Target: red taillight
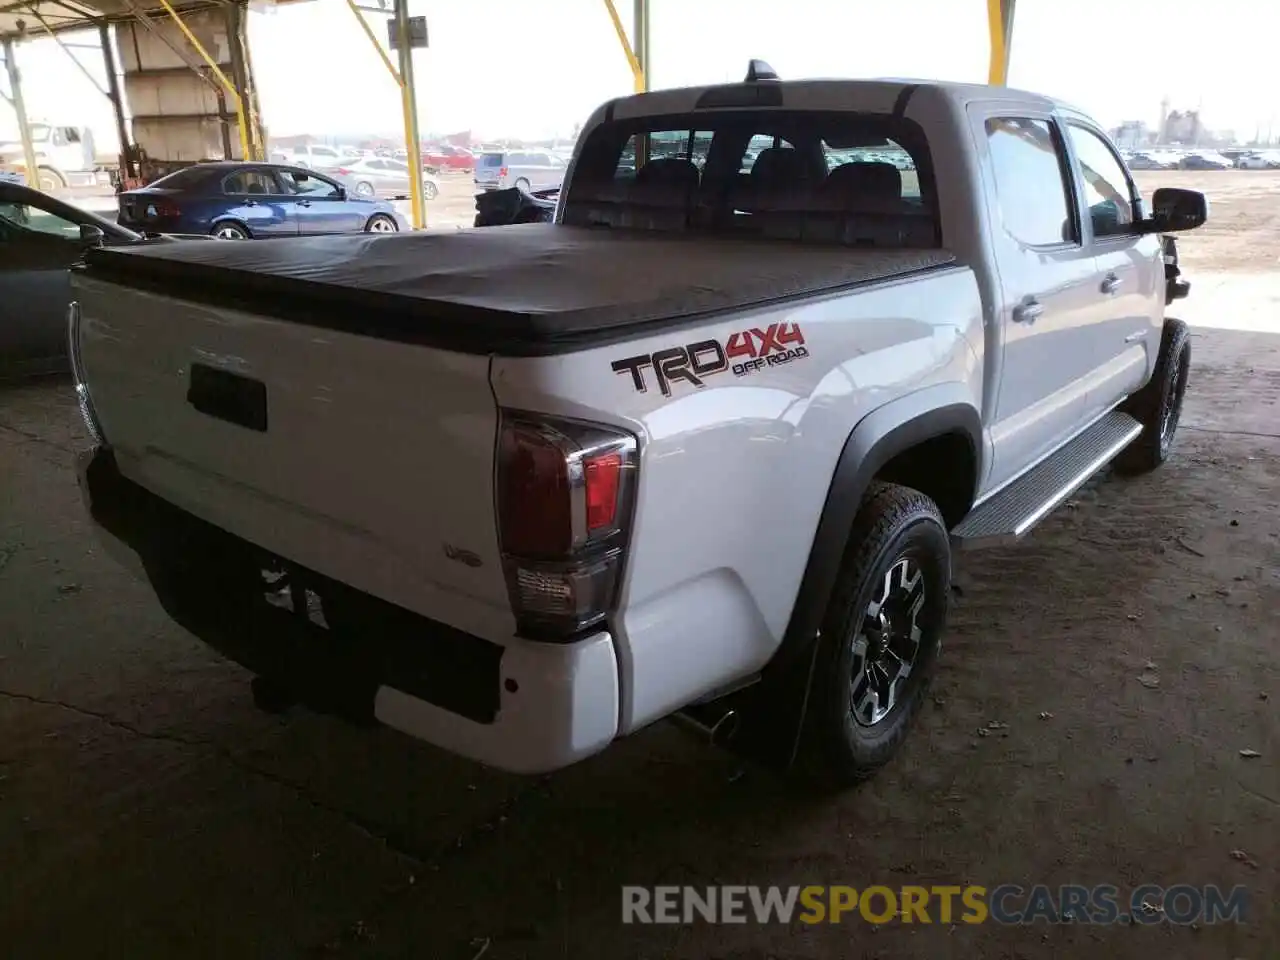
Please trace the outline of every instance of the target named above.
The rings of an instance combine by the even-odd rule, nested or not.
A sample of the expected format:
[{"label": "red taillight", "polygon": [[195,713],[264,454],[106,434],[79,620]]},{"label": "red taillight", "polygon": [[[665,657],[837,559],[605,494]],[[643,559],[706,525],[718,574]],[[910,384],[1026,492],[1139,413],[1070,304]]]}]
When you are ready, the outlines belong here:
[{"label": "red taillight", "polygon": [[563,639],[606,618],[615,602],[628,536],[635,491],[636,441],[632,436],[595,424],[517,414],[504,416],[499,443],[497,498],[500,538],[512,606],[523,635],[543,639]]},{"label": "red taillight", "polygon": [[611,453],[585,460],[585,476],[587,527],[589,531],[595,531],[613,525],[616,515],[622,459],[618,453]]},{"label": "red taillight", "polygon": [[339,175],[345,176],[350,175],[351,171],[346,168],[338,168],[335,172]]},{"label": "red taillight", "polygon": [[154,211],[154,216],[158,219],[169,219],[181,217],[181,210],[175,202],[169,199],[161,198],[150,204],[148,212]]},{"label": "red taillight", "polygon": [[515,423],[504,430],[500,455],[502,478],[500,496],[503,549],[509,553],[527,557],[562,556],[570,551],[572,540],[571,496],[564,451],[532,424]]},{"label": "red taillight", "polygon": [[508,176],[508,167],[504,166],[499,169],[499,176],[504,177]]}]

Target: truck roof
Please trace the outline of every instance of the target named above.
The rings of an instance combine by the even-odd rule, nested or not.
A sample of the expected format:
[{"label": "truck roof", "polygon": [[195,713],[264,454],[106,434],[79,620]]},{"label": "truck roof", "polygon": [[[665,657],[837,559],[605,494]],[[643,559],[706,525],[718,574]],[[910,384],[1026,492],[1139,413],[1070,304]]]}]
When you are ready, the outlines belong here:
[{"label": "truck roof", "polygon": [[[872,79],[828,79],[760,80],[737,83],[666,89],[617,99],[602,107],[592,119],[597,122],[608,117],[622,118],[694,112],[709,94],[722,94],[725,100],[732,100],[734,93],[744,94],[751,87],[768,86],[781,90],[782,104],[773,104],[794,109],[892,111],[904,91],[928,90],[961,108],[975,102],[1019,103],[1038,110],[1063,109],[1079,113],[1079,109],[1063,101],[1028,91],[989,85],[906,78],[876,78]],[[747,107],[757,105],[743,102],[736,106]]]}]

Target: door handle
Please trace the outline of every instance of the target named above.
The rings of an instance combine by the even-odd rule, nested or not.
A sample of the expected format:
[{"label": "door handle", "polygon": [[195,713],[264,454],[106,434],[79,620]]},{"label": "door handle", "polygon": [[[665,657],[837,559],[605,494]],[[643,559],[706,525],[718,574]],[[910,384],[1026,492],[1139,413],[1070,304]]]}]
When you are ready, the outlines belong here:
[{"label": "door handle", "polygon": [[298,206],[305,207],[311,207],[311,202],[307,200],[298,201]]},{"label": "door handle", "polygon": [[247,199],[244,206],[253,207],[258,205],[258,201],[251,199]]},{"label": "door handle", "polygon": [[1114,274],[1108,274],[1101,283],[1101,290],[1104,294],[1113,295],[1120,289],[1122,282],[1120,278]]},{"label": "door handle", "polygon": [[1039,301],[1032,298],[1020,304],[1013,309],[1012,316],[1013,321],[1019,323],[1033,323],[1043,315],[1044,307]]}]

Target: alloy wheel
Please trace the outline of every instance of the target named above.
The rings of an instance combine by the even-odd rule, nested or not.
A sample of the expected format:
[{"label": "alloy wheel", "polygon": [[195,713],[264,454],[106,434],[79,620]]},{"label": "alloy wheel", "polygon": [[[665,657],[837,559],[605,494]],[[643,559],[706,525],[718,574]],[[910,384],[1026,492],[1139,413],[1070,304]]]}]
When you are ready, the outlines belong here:
[{"label": "alloy wheel", "polygon": [[919,616],[927,603],[924,570],[915,557],[902,556],[888,569],[867,606],[852,642],[852,667],[850,680],[851,710],[854,721],[861,726],[870,727],[882,721],[898,704],[920,652],[922,633]]}]

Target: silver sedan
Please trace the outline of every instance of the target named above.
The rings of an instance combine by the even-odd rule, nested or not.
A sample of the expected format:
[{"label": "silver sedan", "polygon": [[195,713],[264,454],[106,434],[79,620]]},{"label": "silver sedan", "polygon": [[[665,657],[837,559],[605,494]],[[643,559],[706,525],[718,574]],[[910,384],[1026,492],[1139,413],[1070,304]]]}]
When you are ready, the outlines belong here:
[{"label": "silver sedan", "polygon": [[[410,187],[410,168],[404,161],[392,158],[369,157],[360,159],[331,172],[330,176],[340,181],[356,196],[367,198],[377,196],[402,197],[408,195]],[[421,176],[425,200],[434,200],[440,193],[439,181],[424,172]]]}]

